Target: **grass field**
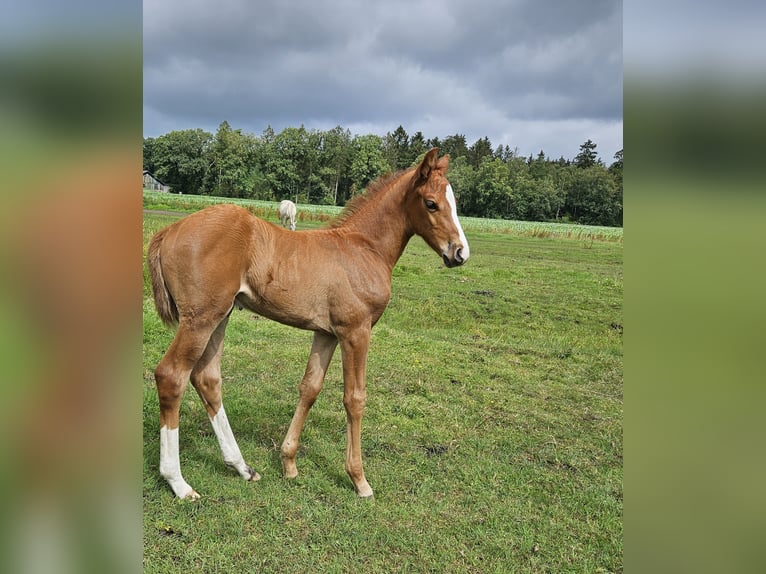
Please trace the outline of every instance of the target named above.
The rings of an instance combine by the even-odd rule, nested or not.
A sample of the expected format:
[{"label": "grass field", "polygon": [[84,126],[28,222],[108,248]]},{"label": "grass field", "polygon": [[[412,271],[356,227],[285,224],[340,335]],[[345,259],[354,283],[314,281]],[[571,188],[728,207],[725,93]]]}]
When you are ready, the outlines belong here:
[{"label": "grass field", "polygon": [[[594,572],[622,572],[622,514],[622,241],[525,236],[502,231],[481,231],[466,225],[472,256],[466,266],[451,270],[416,236],[394,270],[391,304],[373,332],[368,368],[368,397],[362,440],[366,475],[376,494],[373,502],[358,500],[344,470],[345,426],[339,353],[331,365],[323,391],[308,418],[298,456],[299,477],[292,482],[282,479],[279,447],[290,422],[312,335],[237,311],[229,323],[223,361],[224,405],[246,460],[264,476],[259,483],[246,483],[223,464],[215,436],[197,395],[190,387],[181,406],[181,463],[185,478],[203,497],[197,502],[177,501],[159,474],[158,401],[151,372],[174,336],[156,317],[146,280],[144,296],[144,568],[146,572]],[[145,214],[144,244],[154,231],[175,220],[171,215]],[[306,221],[303,228],[319,225],[320,221]]]}]

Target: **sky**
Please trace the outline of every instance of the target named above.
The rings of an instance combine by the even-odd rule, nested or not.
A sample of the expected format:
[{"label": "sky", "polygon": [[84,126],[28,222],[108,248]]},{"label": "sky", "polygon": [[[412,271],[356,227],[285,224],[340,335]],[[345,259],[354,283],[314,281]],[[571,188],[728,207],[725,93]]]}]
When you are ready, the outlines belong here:
[{"label": "sky", "polygon": [[401,125],[410,136],[419,131],[427,138],[464,134],[469,145],[486,136],[494,147],[507,145],[524,157],[542,151],[552,159],[576,157],[581,144],[589,139],[597,144],[597,152],[607,166],[622,147],[623,107],[622,3],[614,0],[553,1],[523,0],[408,0],[371,3],[346,0],[145,0],[143,5],[144,137],[155,137],[173,130],[201,128],[213,134],[224,119],[234,128],[260,136],[268,125],[278,132],[287,127],[327,130],[339,125],[357,135],[373,133],[382,136]]}]

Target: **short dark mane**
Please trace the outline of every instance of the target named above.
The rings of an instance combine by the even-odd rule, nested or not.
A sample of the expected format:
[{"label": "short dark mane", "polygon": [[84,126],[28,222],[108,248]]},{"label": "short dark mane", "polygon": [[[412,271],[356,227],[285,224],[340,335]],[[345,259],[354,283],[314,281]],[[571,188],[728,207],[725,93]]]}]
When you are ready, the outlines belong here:
[{"label": "short dark mane", "polygon": [[399,178],[406,170],[402,170],[383,175],[371,182],[363,193],[351,199],[346,205],[339,215],[329,222],[329,228],[338,228],[345,224],[353,215],[357,213],[374,198],[385,189],[387,189],[393,181]]}]

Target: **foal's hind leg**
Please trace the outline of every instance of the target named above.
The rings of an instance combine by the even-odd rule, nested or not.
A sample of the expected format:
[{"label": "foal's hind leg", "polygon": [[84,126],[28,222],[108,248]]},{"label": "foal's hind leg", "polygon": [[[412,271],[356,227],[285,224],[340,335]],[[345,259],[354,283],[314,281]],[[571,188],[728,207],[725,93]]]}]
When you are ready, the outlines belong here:
[{"label": "foal's hind leg", "polygon": [[337,339],[331,335],[315,332],[311,351],[307,366],[299,390],[299,401],[291,423],[281,448],[281,454],[284,476],[289,479],[297,476],[298,472],[295,459],[299,443],[299,437],[304,425],[308,413],[321,390],[326,372],[337,344]]},{"label": "foal's hind leg", "polygon": [[255,481],[261,478],[244,460],[230,426],[222,401],[220,365],[225,331],[228,321],[228,316],[220,324],[213,333],[203,354],[191,373],[191,382],[202,400],[207,412],[220,446],[225,463],[236,470],[242,477],[249,481]]},{"label": "foal's hind leg", "polygon": [[212,322],[212,327],[199,326],[182,317],[176,335],[168,350],[154,371],[160,407],[160,473],[166,480],[178,498],[199,498],[199,494],[183,479],[180,468],[179,449],[179,417],[180,403],[192,370],[206,348],[212,332],[219,321]]}]

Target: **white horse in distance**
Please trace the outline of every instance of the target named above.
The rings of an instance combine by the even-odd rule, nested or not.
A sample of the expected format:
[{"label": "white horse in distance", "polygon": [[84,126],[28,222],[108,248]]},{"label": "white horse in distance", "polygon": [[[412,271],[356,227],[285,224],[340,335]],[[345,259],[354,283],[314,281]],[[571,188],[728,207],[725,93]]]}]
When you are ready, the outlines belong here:
[{"label": "white horse in distance", "polygon": [[296,206],[291,200],[282,200],[279,206],[279,215],[281,223],[283,227],[288,227],[288,222],[290,230],[294,231],[296,228]]}]

